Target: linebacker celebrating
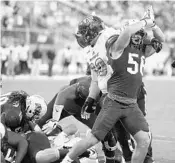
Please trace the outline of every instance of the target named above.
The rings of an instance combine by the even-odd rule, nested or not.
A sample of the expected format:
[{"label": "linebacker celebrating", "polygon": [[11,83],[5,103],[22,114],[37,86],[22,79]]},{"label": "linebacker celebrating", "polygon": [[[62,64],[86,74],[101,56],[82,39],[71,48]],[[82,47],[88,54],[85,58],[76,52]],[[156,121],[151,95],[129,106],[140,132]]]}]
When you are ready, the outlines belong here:
[{"label": "linebacker celebrating", "polygon": [[[91,45],[93,51],[94,57],[91,59],[94,60],[94,64],[91,64],[92,73],[94,73],[94,76],[101,76],[106,75],[107,67],[106,68],[107,60],[110,65],[114,71],[107,84],[108,90],[108,95],[105,99],[103,103],[104,104],[93,127],[91,134],[82,141],[78,142],[66,156],[62,163],[66,163],[71,162],[86,149],[97,143],[99,140],[103,140],[109,131],[111,130],[118,120],[121,120],[123,124],[134,138],[137,144],[133,154],[131,162],[134,163],[141,163],[144,161],[150,142],[150,138],[148,125],[136,102],[137,93],[142,83],[142,76],[143,66],[145,58],[151,55],[156,52],[160,51],[162,47],[161,40],[154,39],[150,41],[150,46],[146,47],[143,46],[144,35],[142,35],[134,34],[139,31],[143,28],[150,28],[155,25],[153,12],[151,8],[149,8],[144,18],[130,26],[126,26],[120,33],[114,33],[109,36],[107,45],[104,38],[104,45],[100,44],[104,35],[106,30],[102,28],[98,31],[96,27],[98,23],[103,27],[103,23],[99,20],[92,17],[86,19],[79,24],[85,24],[85,25],[89,23],[90,25],[79,33],[79,38],[81,34],[82,36],[78,42],[82,45],[84,37],[86,41],[85,40],[86,45]],[[101,55],[100,51],[107,51],[107,55],[108,59]],[[92,32],[95,36],[91,37]],[[106,43],[106,49],[103,47]],[[96,32],[94,32],[96,28]]]}]

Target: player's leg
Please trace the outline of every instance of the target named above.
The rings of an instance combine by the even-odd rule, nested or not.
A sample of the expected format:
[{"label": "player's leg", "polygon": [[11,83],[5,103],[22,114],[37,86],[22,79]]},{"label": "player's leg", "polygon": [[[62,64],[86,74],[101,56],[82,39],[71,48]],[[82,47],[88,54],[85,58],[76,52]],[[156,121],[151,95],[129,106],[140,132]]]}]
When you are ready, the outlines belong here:
[{"label": "player's leg", "polygon": [[134,148],[130,138],[130,133],[127,131],[126,130],[122,124],[121,121],[118,121],[115,125],[115,130],[113,130],[113,131],[115,138],[119,141],[123,154],[123,156],[126,162],[131,161],[132,153]]},{"label": "player's leg", "polygon": [[[115,159],[115,163],[120,162],[121,162],[122,158],[122,152],[118,149],[117,142],[118,141],[117,137],[114,136],[115,132],[117,132],[117,129],[116,131],[114,127],[113,130],[109,132],[102,142],[103,144],[103,150],[106,157],[106,163],[114,162]],[[99,113],[102,107],[104,99],[106,96],[106,94],[103,94],[100,98],[99,102],[96,107],[96,114],[100,114]]]},{"label": "player's leg", "polygon": [[50,143],[48,139],[44,134],[40,133],[32,132],[27,135],[27,139],[29,143],[28,152],[29,155],[32,162],[35,163],[46,163],[55,161],[60,159],[60,158],[65,156],[68,151],[66,150],[60,150],[57,148],[52,148],[50,147]]},{"label": "player's leg", "polygon": [[[144,116],[146,116],[146,112],[147,114],[145,105],[146,95],[146,91],[144,87],[144,85],[142,85],[139,92],[137,100],[137,103],[139,108],[142,112]],[[152,136],[151,137],[151,142],[148,149],[147,155],[145,159],[144,163],[153,163],[154,161],[152,151]],[[152,135],[152,133],[150,134]]]},{"label": "player's leg", "polygon": [[136,142],[135,150],[133,152],[131,163],[143,163],[147,153],[151,138],[150,139],[150,134],[148,124],[145,119],[137,104],[131,104],[125,108],[124,111],[124,118],[122,118],[122,122],[131,135],[133,136]]},{"label": "player's leg", "polygon": [[[84,152],[87,149],[93,146],[99,142],[99,141],[103,141],[108,132],[112,129],[116,122],[119,118],[121,114],[119,113],[121,112],[120,107],[120,105],[114,101],[113,101],[107,97],[106,97],[104,101],[104,103],[103,107],[98,115],[94,125],[90,134],[84,139],[79,141],[70,151],[65,158],[62,163],[66,163],[71,162],[78,156]],[[119,109],[115,109],[118,108],[119,108]]]}]

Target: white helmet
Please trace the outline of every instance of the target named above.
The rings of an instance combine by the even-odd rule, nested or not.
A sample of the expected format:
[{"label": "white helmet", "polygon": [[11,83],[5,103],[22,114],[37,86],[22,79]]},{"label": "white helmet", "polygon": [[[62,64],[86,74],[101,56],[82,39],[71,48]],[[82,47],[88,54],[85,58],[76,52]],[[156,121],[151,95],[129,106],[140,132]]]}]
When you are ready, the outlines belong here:
[{"label": "white helmet", "polygon": [[33,96],[29,96],[26,100],[26,114],[27,118],[31,119],[32,120],[38,120],[43,116],[44,116],[47,111],[47,104],[43,97],[42,97],[39,95],[31,95]]}]

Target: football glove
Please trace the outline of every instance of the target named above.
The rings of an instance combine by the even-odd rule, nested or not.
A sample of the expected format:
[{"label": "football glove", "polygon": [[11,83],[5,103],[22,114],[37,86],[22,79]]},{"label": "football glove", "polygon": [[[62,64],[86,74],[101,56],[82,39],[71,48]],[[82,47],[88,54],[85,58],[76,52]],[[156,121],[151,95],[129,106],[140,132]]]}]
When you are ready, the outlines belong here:
[{"label": "football glove", "polygon": [[93,98],[89,97],[88,97],[85,102],[83,106],[82,105],[81,116],[83,119],[89,119],[90,118],[90,114],[94,112],[95,111],[94,106],[95,100]]},{"label": "football glove", "polygon": [[162,47],[162,43],[155,38],[154,37],[151,41],[151,46],[155,49],[156,53],[159,53],[161,51]]},{"label": "football glove", "polygon": [[47,135],[48,135],[57,127],[58,123],[59,122],[53,119],[50,120],[49,119],[43,127],[42,126],[42,131]]},{"label": "football glove", "polygon": [[155,26],[155,22],[154,13],[152,6],[149,6],[147,10],[144,14],[143,18],[140,20],[145,20],[146,24],[145,27],[148,28],[153,28],[151,27]]}]

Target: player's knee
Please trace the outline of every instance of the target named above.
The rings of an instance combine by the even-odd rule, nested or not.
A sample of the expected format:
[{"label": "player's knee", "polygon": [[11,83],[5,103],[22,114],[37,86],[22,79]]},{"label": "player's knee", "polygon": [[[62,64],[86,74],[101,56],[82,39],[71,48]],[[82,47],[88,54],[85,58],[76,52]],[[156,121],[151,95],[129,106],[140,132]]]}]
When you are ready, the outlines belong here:
[{"label": "player's knee", "polygon": [[135,134],[134,138],[135,138],[137,145],[137,147],[142,148],[147,148],[147,150],[149,146],[151,141],[151,137],[149,132],[141,131],[140,131],[136,134]]}]

